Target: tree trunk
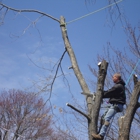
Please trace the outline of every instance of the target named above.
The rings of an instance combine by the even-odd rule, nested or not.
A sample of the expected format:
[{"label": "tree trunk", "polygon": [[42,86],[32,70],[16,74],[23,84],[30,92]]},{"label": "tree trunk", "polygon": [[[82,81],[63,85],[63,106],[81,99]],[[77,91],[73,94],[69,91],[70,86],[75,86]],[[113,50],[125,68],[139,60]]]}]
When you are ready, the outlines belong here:
[{"label": "tree trunk", "polygon": [[[73,71],[74,71],[75,75],[76,76],[81,87],[83,92],[88,93],[90,93],[89,89],[82,75],[77,62],[75,55],[69,41],[67,33],[65,20],[63,16],[61,16],[60,19],[60,25],[62,33],[62,36],[64,41],[65,47],[70,58]],[[92,111],[92,98],[88,96],[86,96],[86,99],[88,111],[88,115],[90,116]],[[93,126],[90,120],[88,123],[88,130],[89,136],[89,140],[92,140],[91,134],[93,130]]]},{"label": "tree trunk", "polygon": [[125,116],[124,116],[120,118],[119,119],[119,139],[117,140],[129,140],[130,129],[131,127],[132,121],[134,117],[136,111],[138,107],[138,102],[140,91],[140,81],[138,82],[137,83],[134,88],[134,90],[131,97],[130,102],[126,110]]},{"label": "tree trunk", "polygon": [[103,60],[101,64],[99,66],[98,78],[97,85],[96,94],[95,101],[93,105],[93,132],[96,133],[97,133],[97,128],[99,113],[102,100],[102,95],[104,87],[104,83],[107,72],[108,63],[104,60]]}]

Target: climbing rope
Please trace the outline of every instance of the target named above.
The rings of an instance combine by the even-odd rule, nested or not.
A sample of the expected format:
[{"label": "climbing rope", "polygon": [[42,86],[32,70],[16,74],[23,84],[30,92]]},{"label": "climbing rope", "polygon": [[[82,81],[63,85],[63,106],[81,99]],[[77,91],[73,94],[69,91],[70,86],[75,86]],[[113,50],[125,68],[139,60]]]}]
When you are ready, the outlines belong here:
[{"label": "climbing rope", "polygon": [[109,5],[99,9],[95,11],[80,17],[66,23],[67,24],[69,24],[76,21],[91,15],[96,13],[107,8],[112,6],[123,1],[124,0],[120,0],[118,1],[113,3]]}]

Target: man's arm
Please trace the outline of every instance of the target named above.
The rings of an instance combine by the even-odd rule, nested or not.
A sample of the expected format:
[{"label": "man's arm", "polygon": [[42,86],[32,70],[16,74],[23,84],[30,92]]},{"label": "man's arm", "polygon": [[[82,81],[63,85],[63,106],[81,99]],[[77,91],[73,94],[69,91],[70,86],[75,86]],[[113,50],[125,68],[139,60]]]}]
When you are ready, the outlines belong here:
[{"label": "man's arm", "polygon": [[112,88],[108,90],[103,92],[103,98],[109,98],[114,97],[118,97],[120,95],[117,93],[121,92],[121,90],[120,85],[116,85],[112,87]]}]

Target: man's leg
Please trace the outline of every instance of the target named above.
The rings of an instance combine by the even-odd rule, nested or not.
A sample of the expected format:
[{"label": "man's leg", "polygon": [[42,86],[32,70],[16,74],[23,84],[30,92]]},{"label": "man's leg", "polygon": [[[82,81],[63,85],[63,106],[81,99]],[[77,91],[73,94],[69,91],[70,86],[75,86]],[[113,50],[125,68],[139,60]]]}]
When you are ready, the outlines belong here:
[{"label": "man's leg", "polygon": [[[110,107],[104,117],[104,122],[103,126],[102,126],[99,134],[92,134],[93,137],[98,139],[103,140],[104,137],[106,133],[107,129],[109,125],[109,123],[112,117],[114,117],[114,116],[118,111],[119,108],[119,112],[121,112],[123,109],[123,105],[119,104],[116,106],[112,106],[114,105],[110,106]],[[116,107],[118,107],[118,108],[117,110]]]},{"label": "man's leg", "polygon": [[113,107],[115,106],[111,106],[108,111],[104,118],[105,121],[100,131],[99,135],[103,136],[104,137],[106,133],[107,129],[109,125],[109,123],[111,119],[117,112],[115,108]]},{"label": "man's leg", "polygon": [[[99,131],[103,128],[104,123],[108,123],[106,122],[105,121],[105,117],[107,114],[110,108],[110,106],[105,112],[103,115],[102,122],[102,124],[100,125],[102,125]],[[93,132],[92,136],[97,139],[102,140],[103,140],[104,136],[105,135],[95,134]]]}]

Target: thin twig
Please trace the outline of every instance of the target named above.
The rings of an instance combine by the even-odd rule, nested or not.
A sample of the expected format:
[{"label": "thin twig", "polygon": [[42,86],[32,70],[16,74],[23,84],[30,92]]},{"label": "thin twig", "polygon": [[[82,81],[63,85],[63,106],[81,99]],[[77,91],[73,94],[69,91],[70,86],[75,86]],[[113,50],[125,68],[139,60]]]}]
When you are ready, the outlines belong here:
[{"label": "thin twig", "polygon": [[45,105],[49,99],[50,100],[52,92],[52,90],[55,80],[56,79],[59,68],[61,65],[61,63],[66,52],[67,52],[66,48],[62,55],[58,64],[56,70],[53,80],[51,84],[50,93],[49,98],[46,100]]}]

